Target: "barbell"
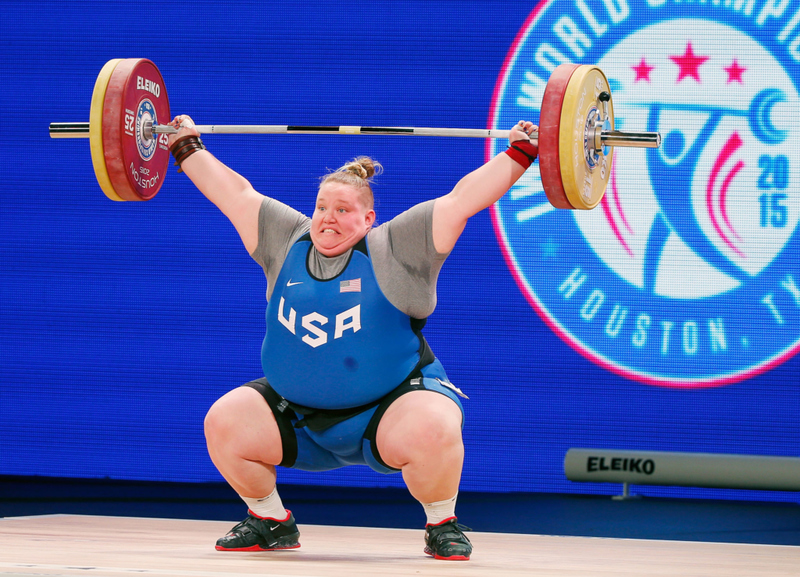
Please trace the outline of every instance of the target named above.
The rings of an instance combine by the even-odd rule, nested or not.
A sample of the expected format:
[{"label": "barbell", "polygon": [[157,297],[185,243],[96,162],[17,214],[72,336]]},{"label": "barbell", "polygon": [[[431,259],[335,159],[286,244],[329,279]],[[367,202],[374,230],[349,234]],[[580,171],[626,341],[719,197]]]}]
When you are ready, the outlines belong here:
[{"label": "barbell", "polygon": [[[51,123],[49,129],[51,138],[89,138],[92,162],[98,183],[107,197],[116,201],[149,200],[155,196],[164,182],[170,161],[167,135],[177,133],[176,129],[168,124],[171,119],[168,96],[161,73],[152,61],[142,58],[112,59],[103,66],[96,80],[92,95],[89,122]],[[562,64],[556,68],[546,84],[540,112],[539,131],[531,136],[539,151],[539,161],[542,185],[549,201],[557,208],[574,209],[592,209],[601,201],[610,177],[614,146],[655,148],[660,146],[661,134],[650,132],[622,132],[614,129],[613,103],[607,78],[598,67],[590,65]],[[248,125],[195,125],[200,134],[299,134],[400,135],[487,138],[508,138],[511,130],[402,127]]]}]

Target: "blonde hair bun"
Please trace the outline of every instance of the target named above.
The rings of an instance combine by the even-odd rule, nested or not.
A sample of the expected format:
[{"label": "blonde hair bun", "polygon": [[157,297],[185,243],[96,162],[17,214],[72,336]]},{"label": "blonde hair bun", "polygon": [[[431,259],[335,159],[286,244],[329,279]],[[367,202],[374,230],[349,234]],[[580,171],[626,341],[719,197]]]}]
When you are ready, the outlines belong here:
[{"label": "blonde hair bun", "polygon": [[373,176],[382,172],[383,168],[380,163],[367,156],[359,156],[344,165],[335,171],[331,172],[320,178],[320,189],[324,184],[334,182],[352,186],[363,191],[362,197],[367,208],[371,210],[374,206],[374,197],[371,186]]},{"label": "blonde hair bun", "polygon": [[367,156],[359,156],[341,167],[338,171],[349,172],[361,179],[365,181],[382,172],[382,165],[378,162]]}]

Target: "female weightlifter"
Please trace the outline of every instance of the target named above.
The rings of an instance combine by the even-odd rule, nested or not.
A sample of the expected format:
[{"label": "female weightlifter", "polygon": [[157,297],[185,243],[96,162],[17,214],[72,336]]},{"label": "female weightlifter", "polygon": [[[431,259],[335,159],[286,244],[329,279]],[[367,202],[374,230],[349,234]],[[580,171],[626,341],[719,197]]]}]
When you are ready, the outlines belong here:
[{"label": "female weightlifter", "polygon": [[262,348],[263,377],[228,392],[211,407],[204,422],[209,454],[216,467],[248,506],[248,517],[216,542],[218,551],[259,551],[300,547],[294,516],[283,505],[276,489],[276,465],[317,472],[362,463],[381,473],[401,472],[409,491],[422,505],[427,516],[424,552],[440,560],[468,560],[473,547],[457,523],[455,508],[463,461],[461,392],[452,384],[420,332],[436,304],[436,284],[439,271],[470,217],[497,201],[523,174],[538,154],[528,135],[537,128],[530,122],[520,121],[509,134],[509,149],[461,179],[448,194],[415,206],[377,227],[370,183],[382,166],[368,157],[359,157],[321,179],[312,218],[255,191],[247,180],[220,162],[204,147],[191,119],[181,114],[171,123],[179,132],[169,137],[170,147],[182,171],[232,222],[250,255],[263,267],[267,280],[266,336]]}]

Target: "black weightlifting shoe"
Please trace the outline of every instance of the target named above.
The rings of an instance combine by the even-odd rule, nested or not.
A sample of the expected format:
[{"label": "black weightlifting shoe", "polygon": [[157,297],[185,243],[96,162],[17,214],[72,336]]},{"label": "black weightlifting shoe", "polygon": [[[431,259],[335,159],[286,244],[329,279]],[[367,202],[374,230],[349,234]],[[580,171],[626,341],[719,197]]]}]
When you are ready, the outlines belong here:
[{"label": "black weightlifting shoe", "polygon": [[216,550],[223,551],[264,551],[284,549],[291,549],[300,547],[298,530],[293,515],[287,510],[288,516],[284,521],[260,517],[248,510],[248,517],[232,528],[230,532],[216,542]]},{"label": "black weightlifting shoe", "polygon": [[426,525],[425,547],[424,552],[439,560],[458,560],[462,561],[469,560],[472,550],[472,545],[468,538],[464,535],[463,530],[468,528],[459,525],[455,516],[434,525]]}]

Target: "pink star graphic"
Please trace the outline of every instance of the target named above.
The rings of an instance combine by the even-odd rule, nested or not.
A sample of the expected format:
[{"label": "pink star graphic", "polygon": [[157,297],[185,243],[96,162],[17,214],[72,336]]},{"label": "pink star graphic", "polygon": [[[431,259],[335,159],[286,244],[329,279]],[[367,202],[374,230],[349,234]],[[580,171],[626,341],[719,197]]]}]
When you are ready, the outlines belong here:
[{"label": "pink star graphic", "polygon": [[670,59],[680,67],[680,71],[676,83],[688,76],[693,77],[699,84],[700,80],[698,67],[710,58],[707,56],[698,56],[694,54],[691,43],[690,41],[687,45],[685,53],[681,56],[670,56]]},{"label": "pink star graphic", "polygon": [[734,59],[732,64],[728,67],[723,68],[728,74],[728,79],[727,83],[732,83],[730,82],[736,81],[743,85],[742,73],[747,70],[747,69],[739,65],[736,59]]},{"label": "pink star graphic", "polygon": [[636,75],[634,82],[638,82],[640,80],[645,80],[650,83],[649,73],[655,68],[648,65],[643,56],[640,62],[637,66],[630,67],[635,71]]}]

